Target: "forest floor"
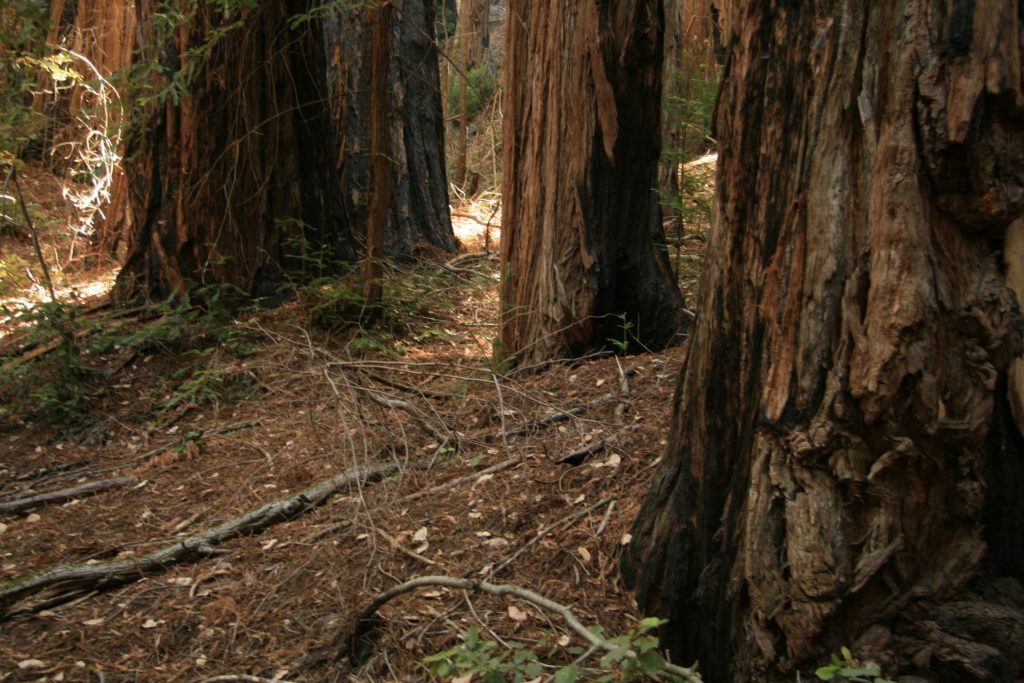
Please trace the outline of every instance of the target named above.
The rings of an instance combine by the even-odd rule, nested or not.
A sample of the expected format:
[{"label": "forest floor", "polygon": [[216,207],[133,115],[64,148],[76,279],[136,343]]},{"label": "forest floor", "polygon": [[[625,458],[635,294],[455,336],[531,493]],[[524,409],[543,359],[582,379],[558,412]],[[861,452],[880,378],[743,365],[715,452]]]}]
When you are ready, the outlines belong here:
[{"label": "forest floor", "polygon": [[[520,585],[570,607],[584,624],[601,624],[610,636],[630,630],[636,609],[620,578],[620,558],[634,517],[649,487],[668,432],[674,386],[684,352],[681,348],[617,357],[606,355],[552,365],[540,372],[502,372],[490,359],[497,307],[496,220],[490,206],[481,203],[456,212],[464,254],[426,259],[388,274],[389,312],[378,330],[361,330],[344,322],[351,291],[342,278],[300,288],[296,298],[274,309],[249,308],[240,316],[196,306],[124,311],[104,304],[112,269],[62,269],[59,284],[79,288],[80,313],[56,321],[65,343],[34,335],[19,312],[43,299],[43,290],[20,276],[34,258],[24,239],[2,238],[0,258],[18,283],[0,291],[5,310],[0,328],[0,681],[428,680],[420,660],[454,645],[474,625],[486,641],[524,643],[551,666],[569,663],[566,643],[583,644],[555,615],[518,598],[436,587],[408,593],[381,608],[371,643],[355,662],[345,644],[356,616],[380,592],[415,576],[444,575]],[[200,534],[273,502],[288,499],[355,466],[365,469],[321,503],[209,543],[195,541]],[[59,565],[81,565],[98,572],[119,562],[132,566],[161,548],[192,549],[159,569],[140,569],[107,583],[80,578],[16,595],[10,583]],[[69,254],[56,201],[45,211],[53,189],[42,172],[25,175],[30,203],[51,219],[42,223],[44,254]],[[98,482],[110,488],[11,511],[5,505],[32,495]],[[700,240],[685,242],[690,264],[699,259]]]}]

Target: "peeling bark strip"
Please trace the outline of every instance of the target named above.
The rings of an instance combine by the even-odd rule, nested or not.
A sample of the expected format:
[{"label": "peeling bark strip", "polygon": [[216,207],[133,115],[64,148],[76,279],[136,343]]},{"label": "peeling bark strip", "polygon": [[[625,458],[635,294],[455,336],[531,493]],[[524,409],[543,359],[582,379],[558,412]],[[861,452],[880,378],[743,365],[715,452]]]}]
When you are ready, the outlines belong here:
[{"label": "peeling bark strip", "polygon": [[1020,379],[1007,377],[1012,360],[1021,356],[1024,319],[1008,281],[1023,268],[1015,259],[1020,237],[1006,232],[1024,210],[1024,99],[1020,2],[919,0],[749,3],[721,2],[728,55],[715,121],[720,148],[717,207],[695,331],[677,393],[676,416],[658,481],[639,516],[626,568],[644,611],[673,619],[662,640],[676,658],[700,660],[710,681],[786,680],[844,644],[888,667],[943,681],[1012,681],[1024,674],[1024,496],[1024,441],[1009,396],[1020,396]]},{"label": "peeling bark strip", "polygon": [[[48,589],[54,597],[47,602],[48,606],[67,602],[91,590],[104,590],[140,579],[147,574],[163,571],[170,566],[225,552],[214,548],[217,544],[243,535],[256,533],[276,523],[290,519],[316,508],[336,492],[359,481],[377,480],[400,469],[400,465],[388,463],[369,467],[357,466],[308,488],[293,496],[266,504],[239,517],[138,558],[93,564],[57,566],[36,574],[18,578],[0,588],[0,622],[10,616],[18,602]],[[407,467],[419,467],[423,463],[413,463]]]},{"label": "peeling bark strip", "polygon": [[623,339],[623,313],[633,342],[660,349],[677,338],[682,301],[667,264],[657,196],[662,54],[662,4],[660,0],[624,0],[620,2],[541,0],[512,0],[508,22],[504,116],[504,175],[500,353],[525,366],[608,346],[608,339]]}]

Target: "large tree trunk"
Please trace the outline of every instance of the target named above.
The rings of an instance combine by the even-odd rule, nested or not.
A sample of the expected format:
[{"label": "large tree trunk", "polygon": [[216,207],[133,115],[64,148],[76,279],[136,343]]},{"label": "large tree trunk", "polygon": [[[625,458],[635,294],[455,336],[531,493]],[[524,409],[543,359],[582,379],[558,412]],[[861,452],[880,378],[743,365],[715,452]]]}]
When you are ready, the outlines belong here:
[{"label": "large tree trunk", "polygon": [[[458,248],[450,219],[447,177],[444,160],[444,126],[441,104],[437,47],[434,41],[435,0],[393,0],[390,77],[390,154],[393,187],[388,228],[385,234],[385,253],[396,258],[414,255],[418,239],[448,252]],[[344,9],[324,19],[324,31],[329,57],[329,80],[331,88],[331,117],[340,139],[335,163],[341,178],[347,213],[354,228],[366,225],[373,188],[371,155],[368,146],[370,123],[370,28],[362,9]]]},{"label": "large tree trunk", "polygon": [[[189,24],[174,30],[159,47],[171,75],[194,68],[195,76],[182,93],[152,106],[147,128],[138,135],[129,154],[131,224],[128,254],[117,283],[117,297],[161,297],[180,292],[192,284],[231,284],[258,295],[276,296],[288,275],[353,257],[339,198],[330,143],[333,137],[326,109],[325,66],[318,32],[313,21],[288,29],[287,18],[310,11],[309,0],[271,0],[243,13],[240,24],[215,40],[215,32],[228,21],[211,3],[199,3]],[[189,50],[209,46],[204,63],[189,65]],[[160,40],[147,22],[145,42]],[[142,3],[146,22],[154,8],[151,0]]]},{"label": "large tree trunk", "polygon": [[658,0],[625,0],[616,3],[513,0],[509,5],[504,112],[504,180],[500,346],[498,353],[521,364],[533,364],[606,346],[610,340],[622,340],[625,327],[632,347],[661,348],[676,338],[680,327],[681,298],[666,259],[657,193],[662,51],[662,3]]},{"label": "large tree trunk", "polygon": [[939,680],[1013,681],[1024,672],[1024,496],[1024,444],[1019,413],[1012,417],[1023,387],[1007,382],[1007,367],[1020,354],[1024,320],[1007,281],[1024,266],[1006,233],[1019,231],[1024,195],[1024,93],[1022,82],[1020,4],[1006,0],[949,3],[944,0],[834,1],[814,3],[722,3],[728,58],[715,120],[720,147],[718,209],[710,241],[697,323],[677,393],[674,425],[656,483],[637,519],[626,569],[643,611],[670,618],[662,639],[677,660],[699,659],[709,681],[785,680],[844,644],[890,667]]}]

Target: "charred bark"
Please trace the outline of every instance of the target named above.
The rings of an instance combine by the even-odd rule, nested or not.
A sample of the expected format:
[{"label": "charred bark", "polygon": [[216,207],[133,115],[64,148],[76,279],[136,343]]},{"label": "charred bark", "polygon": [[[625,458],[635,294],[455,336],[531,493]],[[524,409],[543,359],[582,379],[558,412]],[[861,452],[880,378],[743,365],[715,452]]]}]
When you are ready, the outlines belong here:
[{"label": "charred bark", "polygon": [[[392,257],[408,257],[414,255],[418,240],[445,251],[455,251],[457,247],[449,213],[447,176],[444,161],[444,127],[441,103],[437,47],[434,40],[435,10],[434,0],[393,0],[390,75],[390,153],[393,188],[389,221],[385,236],[385,253]],[[347,214],[354,228],[366,225],[373,188],[372,161],[368,146],[370,125],[370,27],[361,10],[345,10],[325,19],[324,29],[329,57],[329,79],[331,90],[331,118],[340,135],[335,163],[341,180]]]},{"label": "charred bark", "polygon": [[1022,473],[1024,444],[1012,412],[1011,360],[1021,356],[1024,319],[1008,281],[1021,262],[1003,263],[1009,227],[1021,217],[1024,194],[1024,91],[1021,81],[1021,17],[1016,3],[908,0],[880,3],[839,0],[822,3],[720,3],[728,58],[715,120],[719,143],[718,198],[696,326],[677,392],[674,423],[657,481],[635,524],[633,545],[624,567],[644,611],[672,619],[662,636],[677,661],[699,658],[708,681],[786,680],[845,644],[889,668],[939,681],[1012,681],[1024,671],[1024,590]]},{"label": "charred bark", "polygon": [[621,340],[625,331],[633,349],[663,347],[678,337],[682,299],[667,264],[657,196],[662,54],[662,2],[655,0],[617,2],[511,2],[508,25],[504,111],[504,178],[500,353],[520,364],[541,363],[610,345],[608,339]]},{"label": "charred bark", "polygon": [[[258,296],[276,296],[289,277],[354,257],[338,194],[330,145],[333,135],[326,107],[325,67],[319,34],[310,20],[289,28],[288,17],[306,13],[313,7],[307,0],[272,0],[244,12],[233,28],[213,4],[199,3],[189,23],[162,37],[152,34],[154,28],[142,16],[147,45],[159,40],[164,65],[173,77],[192,71],[194,77],[182,81],[183,92],[151,106],[146,128],[138,133],[129,151],[131,231],[126,259],[114,292],[119,298],[162,297],[181,292],[193,284],[231,284]],[[201,65],[190,64],[190,50],[206,45],[210,50]],[[144,12],[152,13],[153,3],[143,2]]]}]

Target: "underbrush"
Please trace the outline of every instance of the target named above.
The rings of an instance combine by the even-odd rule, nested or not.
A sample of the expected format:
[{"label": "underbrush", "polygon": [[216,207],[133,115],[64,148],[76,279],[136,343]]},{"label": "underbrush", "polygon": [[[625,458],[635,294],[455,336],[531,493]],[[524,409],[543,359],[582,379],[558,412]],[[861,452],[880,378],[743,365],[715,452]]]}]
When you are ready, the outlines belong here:
[{"label": "underbrush", "polygon": [[193,304],[191,299],[169,300],[142,309],[89,309],[75,295],[19,311],[4,310],[11,321],[23,329],[0,361],[0,420],[21,423],[40,422],[62,431],[89,429],[101,424],[112,386],[116,386],[122,370],[138,361],[149,362],[153,357],[173,358],[177,368],[163,383],[168,392],[157,408],[162,414],[184,403],[198,404],[236,401],[245,396],[248,381],[221,368],[223,358],[239,358],[250,352],[253,335],[236,324],[223,301],[238,301],[237,293],[223,288],[200,290],[202,304]]},{"label": "underbrush", "polygon": [[[275,316],[234,286],[220,285],[196,288],[189,295],[134,309],[89,308],[74,294],[62,300],[41,303],[27,309],[2,311],[12,327],[21,328],[0,350],[0,423],[42,424],[61,432],[100,430],[125,372],[159,358],[147,389],[151,396],[137,404],[153,412],[158,423],[180,410],[205,405],[235,404],[253,396],[258,384],[242,360],[258,352],[261,335],[259,324],[250,324],[264,316]],[[353,272],[292,286],[295,301],[285,306],[306,334],[325,335],[348,356],[375,354],[397,357],[407,353],[411,345],[433,341],[457,341],[461,338],[451,320],[467,291],[479,293],[494,283],[487,275],[465,269],[453,270],[428,262],[386,268],[383,299],[374,317],[361,297],[359,273]]]}]

